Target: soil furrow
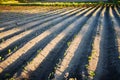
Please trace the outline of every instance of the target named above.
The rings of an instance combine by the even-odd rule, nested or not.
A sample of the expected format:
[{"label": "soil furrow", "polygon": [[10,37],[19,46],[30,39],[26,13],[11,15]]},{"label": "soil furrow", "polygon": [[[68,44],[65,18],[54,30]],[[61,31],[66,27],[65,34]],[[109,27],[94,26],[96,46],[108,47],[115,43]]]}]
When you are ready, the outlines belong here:
[{"label": "soil furrow", "polygon": [[[8,65],[9,69],[7,68],[6,71],[3,71],[3,73],[1,75],[3,75],[4,72],[4,76],[6,72],[9,72],[9,70],[14,69],[12,70],[13,73],[13,70],[17,70],[15,69],[16,67],[15,67],[17,65],[23,64],[24,61],[25,61],[26,59],[29,59],[29,56],[31,56],[35,51],[34,50],[36,48],[41,45],[38,45],[34,47],[34,45],[38,43],[39,44],[43,45],[45,43],[45,44],[48,44],[46,42],[48,42],[50,39],[48,39],[52,36],[54,37],[54,35],[57,35],[58,33],[56,33],[56,30],[57,28],[62,28],[60,26],[65,26],[65,23],[67,23],[68,26],[68,23],[73,19],[73,21],[74,21],[76,17],[79,17],[80,14],[78,15],[77,13],[76,16],[73,16],[73,18],[69,18],[67,20],[65,20],[62,23],[59,23],[58,25],[55,26],[55,27],[53,27],[50,30],[45,31],[44,33],[34,39],[28,42],[25,46],[22,47],[22,48],[17,51],[14,54],[4,61],[0,63],[1,66],[4,66],[5,69],[5,66],[7,67]],[[51,35],[50,37],[47,36],[50,35],[52,32],[55,32],[54,35]],[[13,60],[14,59],[14,61],[9,62],[9,60],[11,60],[12,59]],[[48,37],[47,39],[44,40],[45,37]],[[33,45],[34,49],[32,49],[32,45]],[[22,60],[22,62],[21,62],[21,59],[24,59],[24,60]],[[31,45],[31,46],[28,47],[28,45]],[[42,40],[40,44],[40,40]],[[14,64],[12,64],[12,62],[14,62]],[[24,57],[24,56],[27,56],[27,57]],[[31,48],[31,50],[29,50]],[[21,54],[20,52],[22,52]],[[20,57],[20,59],[18,59]],[[14,62],[16,60],[16,62]],[[11,63],[12,65],[10,65]],[[64,25],[61,25],[64,24]],[[62,29],[63,30],[64,28]],[[61,29],[58,29],[61,30]],[[60,31],[57,31],[60,32]],[[37,40],[37,43],[36,40]],[[45,40],[48,40],[48,41]],[[2,70],[1,70],[2,73]],[[23,52],[23,51],[25,51]],[[23,54],[25,54],[23,55]],[[20,56],[21,55],[21,57]],[[15,57],[15,56],[17,56]],[[8,63],[10,63],[8,64]],[[70,19],[70,20],[69,20]],[[55,28],[56,27],[56,28]],[[52,39],[52,38],[51,38]],[[39,41],[38,40],[39,40]],[[36,50],[37,51],[37,50]],[[18,55],[19,55],[19,56]],[[25,59],[24,58],[25,58]],[[18,59],[18,60],[17,59]],[[20,61],[20,62],[19,61]],[[9,66],[10,65],[10,66]]]},{"label": "soil furrow", "polygon": [[112,7],[112,11],[115,17],[116,21],[119,25],[120,27],[120,15],[117,11],[116,7]]},{"label": "soil furrow", "polygon": [[[11,37],[15,35],[18,35],[20,33],[30,29],[34,28],[34,27],[46,22],[56,18],[64,15],[68,13],[66,12],[56,15],[51,16],[47,18],[35,21],[32,22],[19,27],[14,28],[10,30],[0,33],[1,37],[0,35],[0,39],[6,39],[7,37]],[[9,33],[9,34],[8,35],[8,33]]]},{"label": "soil furrow", "polygon": [[120,9],[120,8],[119,8],[115,6],[114,7],[115,12],[116,10],[116,14],[120,16],[120,10],[119,12]]},{"label": "soil furrow", "polygon": [[[82,25],[84,25],[85,22],[86,22],[87,19],[90,17],[91,14],[93,14],[91,13],[91,14],[85,16],[90,16],[87,18],[84,17],[77,20],[76,22],[74,22],[74,24],[72,24],[68,27],[68,29],[65,30],[54,39],[38,54],[37,57],[34,58],[30,65],[26,66],[26,68],[28,71],[26,71],[22,73],[22,76],[20,76],[25,78],[25,77],[28,77],[28,74],[30,73],[30,71],[34,71],[33,73],[31,73],[31,76],[33,76],[33,78],[35,78],[35,79],[44,79],[44,80],[47,80],[48,79],[48,76],[49,74],[53,70],[54,67],[55,66],[56,62],[57,61],[56,58],[59,58],[60,57],[60,55],[62,55],[63,56],[63,53],[61,54],[62,47],[65,46],[66,43],[67,43],[67,41],[69,41],[69,39],[71,39],[74,36],[74,34],[77,34],[80,29],[82,27]],[[42,63],[40,62],[38,63],[38,62],[36,62],[36,60],[41,59],[40,61],[45,60],[45,61],[44,61]],[[45,64],[49,64],[49,71],[47,70],[48,68],[47,66],[45,66]],[[74,30],[74,24],[77,24],[75,25],[76,27],[79,27]],[[38,67],[40,63],[41,64],[40,66],[44,66],[41,68],[41,67]],[[39,77],[38,74],[35,73],[40,72]],[[35,68],[37,68],[38,67],[38,69],[35,70]],[[46,75],[43,74],[46,72]],[[50,49],[46,51],[46,49]],[[30,66],[35,65],[33,67]],[[42,55],[44,55],[43,57]],[[53,61],[55,62],[53,63]],[[53,54],[53,53],[55,53]],[[55,56],[53,57],[53,56]],[[52,58],[54,58],[52,59]],[[46,60],[47,59],[47,61]],[[48,60],[50,60],[48,61]],[[43,68],[45,68],[43,69]],[[89,11],[90,12],[90,11]],[[94,11],[93,12],[94,12]],[[79,25],[79,26],[78,26]],[[79,28],[79,29],[78,29]],[[72,30],[73,29],[73,30]],[[71,31],[72,30],[72,31]],[[65,49],[64,49],[65,50]],[[52,58],[51,57],[52,57]],[[49,62],[50,61],[50,62]],[[34,70],[35,70],[35,71]],[[32,78],[32,77],[31,77]]]},{"label": "soil furrow", "polygon": [[95,80],[118,80],[120,79],[119,74],[120,76],[120,69],[119,65],[120,67],[120,62],[118,56],[119,56],[118,53],[119,55],[118,50],[116,44],[116,38],[115,33],[111,19],[109,13],[109,7],[106,7],[106,11],[104,13],[103,20],[102,24],[103,28],[101,40],[100,47],[100,54],[96,73]]},{"label": "soil furrow", "polygon": [[[13,41],[15,41],[11,39],[7,41],[6,40],[7,45],[6,43],[5,45],[5,41],[2,46],[2,44],[0,45],[1,49],[0,53],[2,54],[0,54],[2,57],[7,54],[9,49],[12,51],[14,50],[17,45],[17,49],[18,48],[20,44],[20,48],[21,47],[30,40],[37,36],[46,30],[58,23],[60,23],[60,21],[64,21],[63,20],[68,18],[68,17],[72,16],[80,11],[82,11],[83,13],[79,16],[83,16],[81,15],[85,13],[83,12],[87,12],[85,11],[90,10],[88,9],[83,11],[82,10],[84,9],[80,9],[80,10],[75,11],[69,14],[54,20],[50,21],[49,22],[39,26],[39,27],[36,28],[32,30],[34,31],[32,32],[28,35],[27,35],[19,40],[11,44],[9,44],[11,40]],[[6,49],[5,47],[6,46]]]},{"label": "soil furrow", "polygon": [[[73,11],[75,9],[66,12],[68,12],[62,13],[64,15],[68,14],[70,12]],[[57,20],[57,18],[55,20]],[[49,23],[51,22],[49,21]],[[59,18],[59,17],[58,18]],[[45,24],[45,23],[44,23]],[[42,24],[43,25],[43,24]]]},{"label": "soil furrow", "polygon": [[63,11],[67,8],[63,8],[65,9],[62,9],[51,11],[45,13],[41,13],[34,16],[32,16],[18,20],[16,21],[17,20],[10,21],[12,20],[8,21],[4,22],[5,23],[0,24],[0,27],[3,27],[8,25],[15,24],[17,22],[21,22],[23,20],[27,20],[32,19],[38,17],[40,17],[50,14],[60,13],[58,12]]},{"label": "soil furrow", "polygon": [[[77,36],[76,34],[76,37],[73,41],[70,46],[66,51],[66,55],[60,64],[56,71],[55,76],[56,80],[60,80],[65,79],[65,76],[67,80],[68,79],[71,78],[69,77],[76,78],[78,80],[82,79],[81,75],[82,77],[82,74],[81,73],[85,71],[86,70],[84,70],[80,68],[78,68],[78,65],[80,65],[84,67],[84,64],[86,64],[85,58],[89,57],[88,56],[87,50],[85,54],[84,52],[85,52],[84,48],[85,49],[89,49],[89,47],[87,48],[88,44],[92,41],[91,40],[90,37],[91,39],[94,32],[95,32],[95,28],[97,25],[97,19],[99,16],[100,12],[99,9],[100,11],[100,7],[93,15],[90,19],[90,21],[89,19],[86,26],[85,24],[81,30]],[[78,73],[76,73],[75,73],[77,68],[80,69],[82,70]],[[81,61],[83,62],[81,64],[80,62],[78,63],[76,62],[80,60]],[[87,42],[83,42],[86,41],[86,40],[90,40],[90,41],[86,43]],[[85,48],[83,45],[84,44],[85,46],[85,44],[87,45]],[[64,75],[68,74],[70,75],[66,76]],[[96,23],[92,23],[95,21],[96,21]],[[76,71],[78,72],[80,70]],[[85,40],[83,40],[84,38]],[[85,76],[87,76],[86,74]],[[87,39],[88,38],[90,39]],[[83,46],[80,46],[81,45]],[[76,52],[77,51],[79,52]],[[78,74],[80,75],[77,75]]]},{"label": "soil furrow", "polygon": [[[46,18],[52,16],[65,12],[67,10],[61,10],[59,11],[55,12],[57,13],[45,15],[40,17],[38,16],[34,18],[34,17],[30,19],[26,20],[27,19],[22,19],[21,21],[14,23],[11,24],[5,27],[5,25],[3,30],[0,30],[0,32],[4,32],[14,28],[18,28],[25,24],[36,21]],[[2,28],[3,28],[3,27],[2,26]]]},{"label": "soil furrow", "polygon": [[[102,31],[101,27],[101,23],[102,17],[101,17],[104,10],[103,11],[102,9],[101,14],[99,18],[97,27],[96,32],[94,37],[94,41],[93,41],[91,50],[92,50],[90,54],[90,56],[88,56],[88,64],[85,65],[86,68],[88,73],[88,76],[85,77],[84,75],[84,79],[86,79],[93,80],[95,75],[95,71],[97,67],[99,57],[100,53],[100,48],[99,44],[100,46],[101,35],[101,31]],[[82,73],[83,75],[85,74],[83,73]]]},{"label": "soil furrow", "polygon": [[119,25],[120,20],[116,19],[116,16],[114,15],[116,15],[113,9],[110,7],[110,13],[109,11],[110,15],[110,16],[112,20],[112,21],[116,34],[117,42],[116,46],[118,46],[118,47],[119,57],[120,55],[120,45],[119,47],[120,43],[120,23]]},{"label": "soil furrow", "polygon": [[[40,20],[26,24],[20,27],[16,28],[15,28],[11,30],[5,31],[7,32],[0,33],[1,37],[0,35],[0,41],[1,43],[3,38],[5,40],[19,34],[25,31],[29,30],[38,26],[41,24],[42,24],[51,20],[52,19],[58,18],[64,15],[70,13],[68,12],[69,13],[65,12],[54,16],[53,16]],[[73,8],[73,10],[74,10],[74,9]],[[70,11],[71,11],[71,10],[70,9]],[[9,34],[8,35],[8,33],[9,33]]]},{"label": "soil furrow", "polygon": [[[120,6],[113,4],[107,4],[103,5],[99,5],[91,7],[82,7],[84,8],[76,7],[64,7],[66,8],[61,7],[56,10],[52,8],[55,11],[46,10],[48,12],[37,12],[36,8],[31,10],[26,9],[25,13],[21,11],[20,13],[15,10],[9,12],[8,10],[1,13],[0,30],[0,80],[120,80],[120,46],[119,48],[120,42]],[[6,16],[6,18],[3,17]]]},{"label": "soil furrow", "polygon": [[[76,51],[75,50],[76,57],[75,54],[73,58],[76,58],[74,62],[74,59],[72,62],[71,60],[71,65],[73,62],[73,66],[71,66],[70,72],[69,70],[70,75],[68,75],[68,78],[77,78],[79,80],[79,79],[83,79],[83,80],[87,78],[89,76],[89,72],[87,70],[86,66],[88,63],[89,57],[91,54],[92,50],[92,46],[94,39],[95,35],[98,25],[99,22],[98,22],[102,8],[101,9],[97,9],[99,10],[95,12],[97,13],[94,13],[92,18],[90,19],[92,19],[90,25],[88,25],[89,27],[86,34],[84,35]],[[79,61],[81,62],[76,62]]]}]

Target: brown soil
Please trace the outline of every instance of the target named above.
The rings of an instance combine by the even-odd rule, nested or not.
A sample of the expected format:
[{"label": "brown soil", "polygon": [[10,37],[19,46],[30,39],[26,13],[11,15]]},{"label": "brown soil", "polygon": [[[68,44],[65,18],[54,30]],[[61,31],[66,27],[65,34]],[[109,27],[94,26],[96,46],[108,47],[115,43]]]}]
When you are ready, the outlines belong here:
[{"label": "brown soil", "polygon": [[100,6],[85,8],[87,7],[80,8],[66,7],[68,8],[52,7],[38,7],[34,6],[30,7],[30,6],[25,7],[21,6],[13,6],[15,7],[7,6],[0,6],[1,10],[0,16],[1,20],[0,29],[0,79],[4,80],[11,79],[19,80],[23,79],[40,80],[49,80],[47,79],[54,80],[63,80],[67,79],[67,80],[71,79],[84,80],[88,79],[89,80],[120,80],[120,46],[119,48],[120,42],[120,17],[119,12],[120,8],[116,6]]}]

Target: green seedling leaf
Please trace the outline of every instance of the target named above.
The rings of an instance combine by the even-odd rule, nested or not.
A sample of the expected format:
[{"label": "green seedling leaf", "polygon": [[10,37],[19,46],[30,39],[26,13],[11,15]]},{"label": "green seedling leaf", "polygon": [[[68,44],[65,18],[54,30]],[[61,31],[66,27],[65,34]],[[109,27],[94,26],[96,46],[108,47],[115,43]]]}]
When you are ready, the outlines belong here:
[{"label": "green seedling leaf", "polygon": [[71,42],[67,42],[67,46],[70,46]]},{"label": "green seedling leaf", "polygon": [[95,72],[94,71],[90,71],[89,73],[90,77],[94,77],[95,76]]},{"label": "green seedling leaf", "polygon": [[2,39],[2,43],[3,42],[6,40]]},{"label": "green seedling leaf", "polygon": [[14,49],[15,52],[18,48],[17,45]]},{"label": "green seedling leaf", "polygon": [[9,49],[8,52],[9,55],[11,53],[11,49]]}]

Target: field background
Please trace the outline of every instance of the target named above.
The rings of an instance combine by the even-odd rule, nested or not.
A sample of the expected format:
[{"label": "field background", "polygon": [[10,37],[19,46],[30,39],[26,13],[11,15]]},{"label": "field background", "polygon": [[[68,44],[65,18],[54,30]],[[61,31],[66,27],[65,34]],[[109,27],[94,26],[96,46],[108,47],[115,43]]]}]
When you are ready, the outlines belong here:
[{"label": "field background", "polygon": [[51,79],[60,80],[70,79],[75,80],[120,80],[120,22],[120,9],[119,0],[100,0],[96,1],[90,0],[89,1],[77,0],[63,0],[39,0],[41,1],[35,0],[0,0],[0,80],[39,80],[53,80]]}]

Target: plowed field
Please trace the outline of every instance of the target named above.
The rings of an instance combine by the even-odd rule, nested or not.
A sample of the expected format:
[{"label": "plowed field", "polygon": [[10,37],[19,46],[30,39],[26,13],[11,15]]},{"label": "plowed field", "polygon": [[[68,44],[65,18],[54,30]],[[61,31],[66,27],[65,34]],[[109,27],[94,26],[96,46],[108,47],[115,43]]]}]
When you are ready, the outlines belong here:
[{"label": "plowed field", "polygon": [[110,80],[120,80],[120,6],[118,5],[110,6],[112,5],[98,6],[78,8],[68,7],[47,12],[40,14],[29,16],[24,17],[26,18],[11,20],[5,20],[0,25],[0,80],[56,80]]}]

